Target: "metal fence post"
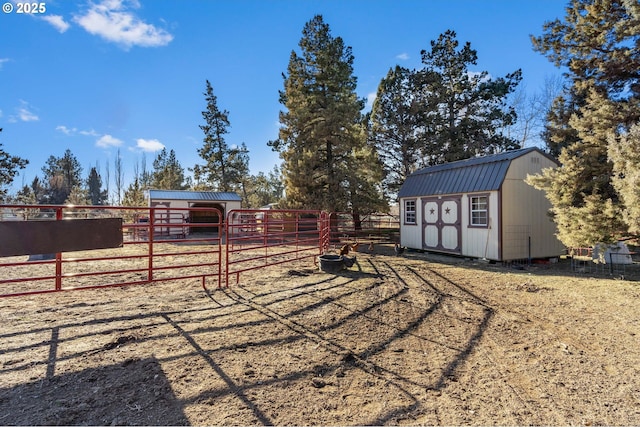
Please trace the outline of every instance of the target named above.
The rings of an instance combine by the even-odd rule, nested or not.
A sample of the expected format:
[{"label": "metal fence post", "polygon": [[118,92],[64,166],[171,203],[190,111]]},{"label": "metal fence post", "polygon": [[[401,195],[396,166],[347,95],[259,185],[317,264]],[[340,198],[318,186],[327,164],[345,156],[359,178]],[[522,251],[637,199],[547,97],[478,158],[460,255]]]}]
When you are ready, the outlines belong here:
[{"label": "metal fence post", "polygon": [[[58,252],[57,251],[55,259],[56,259],[55,264],[55,290],[62,290],[62,253]],[[56,210],[56,221],[63,220],[63,214],[62,207],[58,207]]]}]

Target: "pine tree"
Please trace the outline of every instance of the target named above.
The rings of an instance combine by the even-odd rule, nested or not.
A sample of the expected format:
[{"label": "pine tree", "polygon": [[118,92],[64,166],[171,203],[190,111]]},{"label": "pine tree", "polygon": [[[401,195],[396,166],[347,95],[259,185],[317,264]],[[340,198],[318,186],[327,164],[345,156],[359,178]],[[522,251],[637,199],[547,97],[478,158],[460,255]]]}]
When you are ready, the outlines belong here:
[{"label": "pine tree", "polygon": [[546,145],[547,152],[557,158],[560,154],[562,149],[578,141],[579,138],[576,130],[570,126],[569,121],[572,115],[578,112],[580,107],[585,105],[584,97],[578,94],[570,88],[556,98],[547,113],[544,129],[541,136]]},{"label": "pine tree", "polygon": [[[186,188],[185,183],[185,177],[184,170],[177,159],[173,149],[168,152],[165,147],[160,153],[159,152],[153,163],[153,171],[151,174],[151,186],[156,189],[177,190],[183,190]],[[141,177],[141,185],[144,185],[145,170],[143,170]]]},{"label": "pine tree", "polygon": [[[625,205],[625,197],[618,191],[640,186],[637,175],[625,173],[625,163],[614,158],[619,147],[610,147],[611,141],[623,141],[623,135],[630,135],[630,128],[640,117],[640,7],[637,2],[624,0],[572,0],[564,21],[557,19],[544,25],[544,35],[532,39],[535,48],[556,64],[567,68],[571,82],[572,106],[556,116],[564,134],[557,132],[560,151],[561,167],[531,178],[530,182],[536,187],[544,190],[552,204],[552,212],[559,228],[559,237],[567,246],[592,245],[598,242],[610,242],[627,235],[634,227],[634,223],[625,223],[634,217],[632,208]],[[560,99],[556,105],[569,105]]]},{"label": "pine tree", "polygon": [[92,167],[90,171],[89,175],[87,179],[87,196],[89,200],[91,205],[104,205],[107,200],[107,191],[102,189],[102,179],[98,172],[96,167]]},{"label": "pine tree", "polygon": [[424,131],[419,116],[421,108],[418,92],[415,86],[415,73],[405,68],[396,65],[395,69],[390,69],[386,76],[379,85],[374,103],[369,118],[369,139],[377,149],[379,157],[384,166],[383,186],[388,197],[395,198],[400,187],[411,173],[423,166],[420,134]]},{"label": "pine tree", "polygon": [[74,186],[71,190],[67,198],[64,202],[65,205],[88,205],[90,202],[89,196],[87,190],[79,186]]},{"label": "pine tree", "polygon": [[624,220],[628,228],[629,233],[640,236],[640,124],[633,125],[629,132],[622,134],[618,137],[611,135],[609,136],[608,154],[613,164],[613,169],[615,172],[613,176],[613,185],[620,197],[623,205],[622,211]]},{"label": "pine tree", "polygon": [[82,187],[81,177],[82,169],[78,160],[72,153],[70,149],[67,149],[62,157],[50,156],[42,170],[44,174],[44,180],[47,187],[46,203],[53,204],[64,204],[71,193],[74,187]]},{"label": "pine tree", "polygon": [[[286,75],[284,75],[284,90],[280,92],[280,101],[287,110],[279,112],[281,126],[278,139],[268,143],[283,159],[282,169],[286,193],[286,207],[312,209],[322,209],[332,212],[349,210],[361,212],[375,210],[375,206],[362,204],[364,199],[357,197],[356,188],[371,187],[370,180],[380,174],[373,173],[376,169],[380,170],[379,162],[367,163],[375,153],[363,156],[358,152],[372,149],[367,145],[362,114],[365,102],[355,94],[357,80],[353,73],[353,57],[351,48],[346,46],[341,38],[331,36],[328,24],[324,23],[322,15],[317,15],[304,26],[299,46],[301,50],[300,57],[295,51],[291,53]],[[382,200],[380,194],[376,201]]]},{"label": "pine tree", "polygon": [[[0,201],[3,201],[7,193],[7,187],[12,183],[14,178],[20,169],[24,169],[28,163],[28,160],[15,156],[10,155],[2,149],[2,143],[0,143]],[[2,128],[0,128],[0,133],[2,132]]]},{"label": "pine tree", "polygon": [[439,36],[438,40],[431,42],[431,50],[421,52],[424,67],[418,74],[419,95],[423,106],[422,117],[424,129],[422,147],[427,165],[460,160],[478,155],[499,152],[520,147],[516,141],[502,134],[500,130],[514,123],[516,116],[514,109],[506,105],[507,96],[513,92],[521,80],[521,71],[517,70],[503,77],[492,79],[487,71],[470,73],[469,66],[477,64],[477,53],[468,42],[459,50],[455,31],[449,30]]},{"label": "pine tree", "polygon": [[209,81],[207,79],[206,84],[205,98],[207,103],[207,109],[201,113],[206,124],[198,126],[204,133],[204,145],[197,151],[201,158],[205,161],[205,165],[195,165],[193,169],[195,181],[199,188],[206,188],[221,191],[236,191],[240,186],[242,181],[248,172],[248,158],[245,144],[240,147],[230,147],[227,143],[224,136],[228,131],[230,124],[228,117],[228,111],[219,109],[217,105],[217,98]]},{"label": "pine tree", "polygon": [[146,200],[144,190],[141,185],[139,176],[135,176],[133,181],[124,192],[122,200],[122,206],[135,207],[141,207],[146,205]]}]

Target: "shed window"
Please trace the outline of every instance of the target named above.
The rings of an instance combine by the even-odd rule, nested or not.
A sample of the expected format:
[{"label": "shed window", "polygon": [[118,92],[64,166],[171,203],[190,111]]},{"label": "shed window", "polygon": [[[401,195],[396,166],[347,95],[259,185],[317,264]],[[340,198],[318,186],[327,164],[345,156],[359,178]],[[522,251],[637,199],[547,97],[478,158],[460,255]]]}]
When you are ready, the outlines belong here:
[{"label": "shed window", "polygon": [[404,205],[404,220],[405,224],[416,224],[416,200],[405,200]]},{"label": "shed window", "polygon": [[470,225],[478,227],[484,227],[488,226],[488,196],[484,195],[480,196],[470,196]]}]

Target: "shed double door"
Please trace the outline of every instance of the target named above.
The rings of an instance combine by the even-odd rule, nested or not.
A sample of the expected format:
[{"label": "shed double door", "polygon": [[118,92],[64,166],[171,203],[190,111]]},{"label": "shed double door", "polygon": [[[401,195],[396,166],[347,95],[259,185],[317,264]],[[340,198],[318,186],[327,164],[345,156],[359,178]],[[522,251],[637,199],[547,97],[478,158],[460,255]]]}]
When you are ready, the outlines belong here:
[{"label": "shed double door", "polygon": [[451,196],[449,197],[436,197],[423,199],[422,207],[423,229],[423,249],[432,250],[461,254],[461,196]]}]

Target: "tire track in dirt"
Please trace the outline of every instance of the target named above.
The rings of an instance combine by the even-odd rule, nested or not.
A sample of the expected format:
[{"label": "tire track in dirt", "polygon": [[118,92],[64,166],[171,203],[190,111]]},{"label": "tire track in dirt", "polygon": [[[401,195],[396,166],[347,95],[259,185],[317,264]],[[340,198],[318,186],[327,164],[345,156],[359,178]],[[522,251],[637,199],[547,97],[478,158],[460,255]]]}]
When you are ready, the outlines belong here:
[{"label": "tire track in dirt", "polygon": [[[427,266],[421,266],[420,270],[425,271],[441,285],[456,292],[461,292],[490,308],[494,314],[490,328],[483,338],[484,344],[478,348],[482,356],[488,360],[503,382],[526,409],[517,423],[530,422],[537,424],[560,424],[576,422],[574,406],[585,400],[606,398],[608,392],[603,390],[592,391],[583,387],[602,375],[603,383],[606,378],[602,371],[612,363],[606,354],[598,350],[598,343],[586,343],[566,329],[553,322],[553,318],[545,318],[528,310],[518,310],[497,300],[489,294],[477,295],[445,274]],[[584,423],[609,423],[598,418],[597,408],[579,413]]]},{"label": "tire track in dirt", "polygon": [[[444,348],[448,354],[465,355],[465,348],[452,346],[443,339],[434,339],[419,331],[436,311],[441,310],[441,302],[449,295],[440,295],[436,288],[427,285],[418,277],[403,273],[386,262],[375,262],[369,259],[367,265],[375,272],[374,276],[383,280],[376,286],[359,287],[349,280],[341,285],[344,289],[343,298],[359,291],[367,299],[369,306],[356,310],[341,301],[341,297],[328,299],[318,296],[318,304],[329,304],[351,314],[336,322],[315,330],[304,324],[291,319],[293,312],[284,314],[270,308],[273,301],[259,303],[260,296],[241,286],[229,291],[233,298],[266,316],[284,325],[298,334],[319,344],[335,354],[342,355],[342,359],[362,370],[393,385],[401,392],[411,399],[411,404],[392,409],[366,424],[378,425],[400,418],[406,419],[409,413],[423,411],[421,399],[428,389],[442,387],[446,375],[442,374],[436,383],[413,378],[410,374],[392,366],[387,366],[386,359],[392,358],[397,351],[404,352],[402,348],[392,349],[395,343],[410,338],[412,345],[417,343],[418,349],[412,349],[413,353],[428,355],[427,343]],[[327,337],[328,332],[343,327],[349,327],[350,322],[370,322],[378,325],[388,332],[358,351],[349,350],[349,346]],[[447,365],[443,372],[451,373],[459,362]],[[409,320],[399,324],[398,320],[405,319]],[[304,306],[296,311],[304,311]],[[406,311],[411,313],[408,317]]]},{"label": "tire track in dirt", "polygon": [[[368,375],[393,385],[397,392],[409,400],[410,404],[390,410],[392,417],[409,412],[419,406],[419,402],[415,395],[405,387],[406,378],[390,378],[381,367],[367,360],[368,352],[354,352],[345,345],[323,336],[329,331],[347,323],[344,319],[336,324],[315,331],[306,325],[288,318],[290,314],[284,315],[268,307],[269,303],[261,303],[254,300],[256,294],[239,285],[239,291],[232,289],[227,290],[230,297],[285,326],[297,334],[321,346],[338,357],[339,362],[332,366],[324,365],[310,368],[309,372],[322,370],[324,375],[331,373],[338,375],[345,375],[339,373],[345,365],[352,369],[357,369]],[[334,300],[319,299],[320,304],[332,304],[343,310],[350,310]],[[376,421],[364,423],[370,425],[379,425],[390,416],[386,415],[379,417]],[[362,288],[350,288],[348,280],[343,286],[350,291],[345,294],[350,294],[354,290],[362,293]],[[361,312],[349,314],[345,319],[354,320],[363,315]],[[387,303],[393,301],[398,295],[393,294],[383,299]],[[371,291],[376,287],[366,287]]]},{"label": "tire track in dirt", "polygon": [[[488,341],[493,345],[497,345],[488,333],[492,320],[499,315],[499,310],[483,298],[432,269],[423,265],[420,270],[426,270],[428,278],[409,266],[405,266],[405,270],[443,297],[478,305],[483,308],[484,314],[477,331],[469,341],[469,345],[463,352],[467,356],[478,347],[481,354],[489,359],[500,375],[503,381],[519,403],[529,414],[535,413],[529,402],[536,400],[525,390],[513,384],[505,373],[507,369],[494,355],[484,350],[484,346],[478,346],[479,340]],[[454,373],[456,369],[462,365],[463,359],[458,359],[445,368],[441,377],[434,388],[439,389],[445,387],[447,378]]]},{"label": "tire track in dirt", "polygon": [[[392,262],[368,259],[369,263],[380,276],[390,281],[401,282],[407,292],[394,302],[402,306],[403,316],[396,318],[387,318],[394,313],[384,312],[375,319],[382,324],[392,324],[396,322],[396,333],[373,344],[359,354],[367,359],[377,356],[382,360],[376,365],[383,375],[405,384],[420,402],[403,414],[392,412],[371,422],[377,425],[389,422],[396,424],[400,420],[411,423],[424,423],[433,424],[452,423],[450,415],[446,413],[449,409],[441,409],[438,402],[441,391],[457,381],[458,371],[467,361],[484,335],[493,316],[493,311],[482,299],[465,289],[427,279],[406,265],[397,265]],[[395,344],[406,339],[403,345],[411,347],[411,359],[416,355],[428,365],[437,360],[435,367],[420,373],[420,361],[409,361],[409,366],[404,369],[407,373],[403,374],[391,368],[383,367],[385,359],[389,358]],[[415,319],[402,325],[397,325],[398,318]],[[521,406],[526,407],[526,403],[522,400]],[[440,373],[433,379],[434,372]],[[429,392],[434,390],[437,394],[433,395]],[[447,310],[453,313],[448,315]]]},{"label": "tire track in dirt", "polygon": [[[551,341],[562,341],[579,350],[579,345],[556,331],[550,321],[504,304],[474,288],[422,263],[417,264],[364,256],[358,259],[362,267],[359,272],[350,271],[303,289],[288,290],[280,288],[276,299],[271,292],[261,292],[250,286],[233,287],[227,292],[230,298],[291,330],[296,335],[317,344],[336,356],[297,374],[311,378],[313,372],[336,376],[344,369],[356,369],[371,377],[373,384],[381,380],[406,399],[396,399],[395,404],[371,413],[373,419],[359,419],[358,424],[396,424],[400,423],[453,424],[473,422],[466,412],[478,412],[477,407],[486,404],[489,408],[494,399],[509,409],[500,416],[506,424],[542,424],[571,422],[566,413],[571,407],[567,404],[556,410],[551,394],[563,396],[548,383],[549,375],[537,376],[541,372],[532,365],[521,366],[521,349],[512,347],[513,339],[518,339],[515,324],[535,338],[536,329],[545,335],[545,349]],[[366,333],[373,324],[378,324],[378,334],[368,334],[372,339],[354,342],[349,340],[355,329]],[[326,309],[336,317],[325,317],[320,325],[314,319]],[[432,364],[430,372],[420,372],[420,362],[411,358],[424,359],[424,364]],[[484,382],[474,396],[476,380]],[[485,420],[492,419],[490,414],[481,413]],[[545,354],[545,362],[556,360]],[[374,280],[361,282],[366,276]],[[354,405],[360,405],[362,401],[355,400]]]},{"label": "tire track in dirt", "polygon": [[[560,333],[556,324],[529,311],[525,312],[517,310],[500,303],[489,296],[482,300],[484,303],[493,308],[498,316],[513,322],[515,318],[523,319],[518,322],[525,324],[534,324],[547,333],[556,336],[559,342],[563,342],[580,351],[588,351],[593,350],[592,345],[581,341],[569,333]],[[460,285],[456,284],[448,278],[435,270],[429,269],[433,274],[452,284],[460,289],[465,289]],[[508,316],[507,313],[508,313],[514,316]]]},{"label": "tire track in dirt", "polygon": [[[601,349],[596,342],[586,342],[582,340],[569,330],[557,327],[560,326],[548,318],[542,317],[530,311],[518,310],[501,303],[490,296],[485,296],[483,301],[495,311],[496,317],[508,322],[514,322],[526,325],[530,328],[536,328],[548,336],[551,341],[557,342],[557,346],[563,352],[567,354],[577,354],[591,358],[596,360],[604,366],[610,364],[609,356],[602,353]],[[444,275],[432,269],[428,269],[435,275],[461,289],[465,289],[460,285],[456,284]]]}]

